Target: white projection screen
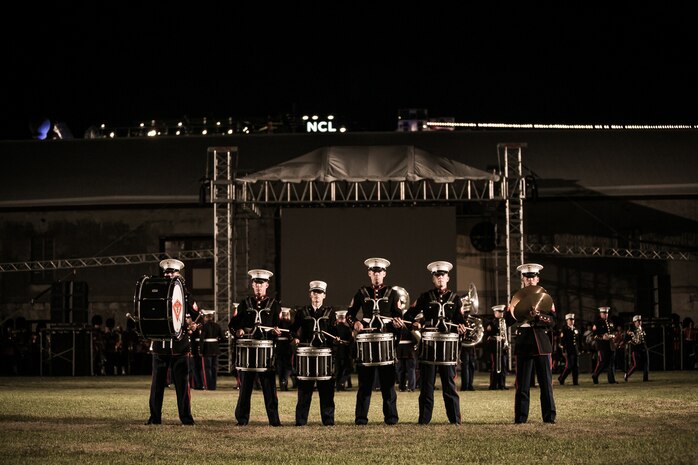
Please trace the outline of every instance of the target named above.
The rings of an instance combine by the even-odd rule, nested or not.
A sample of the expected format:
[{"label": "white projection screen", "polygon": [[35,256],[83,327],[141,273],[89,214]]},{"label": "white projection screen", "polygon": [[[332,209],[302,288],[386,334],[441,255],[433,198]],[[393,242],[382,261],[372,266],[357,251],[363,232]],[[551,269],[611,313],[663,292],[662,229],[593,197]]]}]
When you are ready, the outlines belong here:
[{"label": "white projection screen", "polygon": [[449,287],[456,291],[456,220],[454,207],[364,207],[346,208],[332,207],[328,208],[284,208],[281,214],[281,239],[280,264],[281,274],[277,283],[280,287],[281,304],[285,307],[295,307],[309,304],[308,283],[312,280],[322,280],[328,283],[326,304],[339,308],[346,308],[359,287],[370,283],[363,261],[370,257],[382,257],[392,262],[387,271],[386,284],[392,286],[397,285],[407,289],[412,301],[432,286],[431,277],[426,267],[432,261],[445,260],[454,264]]}]

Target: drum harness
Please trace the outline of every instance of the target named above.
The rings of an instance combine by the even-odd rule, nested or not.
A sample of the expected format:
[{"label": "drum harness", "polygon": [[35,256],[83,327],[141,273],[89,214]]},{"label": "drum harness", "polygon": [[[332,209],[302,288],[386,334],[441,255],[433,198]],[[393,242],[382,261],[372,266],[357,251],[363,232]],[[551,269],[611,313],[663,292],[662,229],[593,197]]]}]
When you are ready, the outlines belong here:
[{"label": "drum harness", "polygon": [[431,300],[428,305],[437,305],[439,309],[437,316],[438,321],[434,327],[434,329],[440,332],[450,332],[448,328],[448,324],[445,320],[445,306],[449,304],[453,304],[456,294],[452,291],[446,302],[442,303],[438,301],[437,297],[434,291],[430,291]]},{"label": "drum harness", "polygon": [[329,313],[330,309],[326,307],[323,309],[323,315],[317,318],[313,317],[310,313],[310,307],[307,306],[303,308],[303,320],[313,320],[313,334],[309,344],[313,347],[320,347],[325,346],[326,340],[323,335],[324,331],[320,327],[320,320],[329,320]]},{"label": "drum harness", "polygon": [[272,298],[268,298],[267,306],[263,308],[258,310],[254,308],[255,306],[252,297],[246,298],[247,304],[246,312],[255,312],[254,327],[251,332],[248,333],[252,339],[258,331],[262,339],[267,339],[267,330],[262,327],[262,321],[261,316],[262,312],[271,313],[271,307],[276,300]]},{"label": "drum harness", "polygon": [[381,319],[379,302],[381,301],[388,302],[392,289],[389,287],[383,297],[379,298],[372,298],[364,286],[361,291],[364,296],[364,302],[373,302],[372,311],[372,316],[368,324],[369,327],[373,327],[374,321],[378,320],[378,328],[380,332],[384,332],[384,328],[385,324],[382,318]]}]

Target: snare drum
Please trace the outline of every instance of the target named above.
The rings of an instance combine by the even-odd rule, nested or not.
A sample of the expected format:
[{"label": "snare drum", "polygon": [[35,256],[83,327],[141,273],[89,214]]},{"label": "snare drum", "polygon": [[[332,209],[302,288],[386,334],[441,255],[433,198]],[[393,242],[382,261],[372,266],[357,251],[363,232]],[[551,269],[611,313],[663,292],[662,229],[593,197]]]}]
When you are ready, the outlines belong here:
[{"label": "snare drum", "polygon": [[333,353],[331,348],[297,347],[294,361],[294,365],[297,375],[297,379],[302,380],[330,380],[334,375],[334,362]]},{"label": "snare drum", "polygon": [[138,326],[137,330],[144,338],[158,340],[181,339],[186,309],[184,286],[181,276],[172,278],[143,276],[138,280],[134,296],[134,303],[135,321]]},{"label": "snare drum", "polygon": [[261,339],[238,339],[235,343],[236,358],[235,365],[236,369],[243,371],[252,371],[257,372],[270,371],[274,370],[274,341]]},{"label": "snare drum", "polygon": [[419,362],[434,365],[457,365],[459,360],[459,335],[454,333],[424,332],[421,337],[419,357]]},{"label": "snare drum", "polygon": [[364,366],[377,366],[395,364],[394,338],[391,333],[357,333],[355,340],[357,352],[357,362]]}]

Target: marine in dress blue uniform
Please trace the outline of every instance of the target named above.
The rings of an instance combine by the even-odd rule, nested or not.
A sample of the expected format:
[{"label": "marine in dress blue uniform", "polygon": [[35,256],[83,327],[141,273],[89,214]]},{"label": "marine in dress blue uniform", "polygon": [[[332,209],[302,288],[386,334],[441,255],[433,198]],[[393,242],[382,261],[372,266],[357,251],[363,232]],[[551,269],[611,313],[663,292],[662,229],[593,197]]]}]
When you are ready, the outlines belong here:
[{"label": "marine in dress blue uniform", "polygon": [[[371,286],[361,286],[354,296],[348,308],[347,315],[347,320],[357,334],[364,329],[364,322],[357,316],[360,310],[367,323],[375,331],[385,333],[392,333],[395,338],[404,325],[401,318],[402,314],[397,293],[383,282],[391,262],[383,258],[374,257],[365,260],[364,265],[368,267],[368,275],[371,280]],[[397,407],[397,394],[395,389],[396,379],[396,371],[393,363],[376,366],[365,366],[357,359],[358,387],[355,414],[355,424],[364,425],[368,423],[368,415],[374,380],[378,376],[383,403],[384,422],[389,425],[396,424],[399,419]]]},{"label": "marine in dress blue uniform", "polygon": [[[278,328],[281,305],[277,300],[267,295],[269,280],[273,275],[271,271],[260,269],[253,269],[248,272],[253,290],[253,294],[242,301],[238,306],[228,325],[230,333],[234,334],[236,338],[269,339],[273,340],[281,334]],[[235,413],[238,427],[248,425],[251,406],[251,397],[256,379],[259,380],[263,393],[265,406],[269,424],[273,426],[281,426],[278,410],[278,400],[276,386],[276,374],[273,368],[265,371],[252,371],[238,370],[240,379],[240,388]]]},{"label": "marine in dress blue uniform", "polygon": [[599,307],[599,316],[592,327],[594,342],[596,346],[597,354],[597,362],[594,370],[592,374],[592,380],[594,384],[598,384],[600,373],[607,372],[607,379],[609,384],[616,384],[615,373],[615,344],[614,339],[615,325],[609,318],[610,307]]},{"label": "marine in dress blue uniform", "polygon": [[[516,337],[514,343],[514,353],[516,357],[515,405],[514,424],[527,423],[529,415],[531,381],[534,371],[539,384],[541,410],[543,423],[556,423],[556,407],[553,394],[552,373],[552,344],[546,331],[553,327],[555,323],[554,314],[544,315],[532,309],[530,313],[524,321],[518,323],[513,315],[513,307],[511,303],[505,316],[508,325],[518,324]],[[522,287],[537,286],[539,281],[539,272],[544,268],[540,264],[529,263],[520,265],[517,269],[521,273]]]},{"label": "marine in dress blue uniform", "polygon": [[578,385],[579,367],[579,343],[580,331],[574,326],[575,320],[575,315],[572,313],[565,315],[566,323],[560,332],[560,343],[565,361],[564,369],[558,378],[560,385],[564,385],[567,377],[572,374],[573,385]]},{"label": "marine in dress blue uniform", "polygon": [[221,353],[220,344],[226,341],[226,337],[222,327],[215,321],[215,310],[201,310],[204,317],[204,322],[200,329],[200,350],[202,362],[203,374],[203,388],[206,390],[217,390],[218,368],[218,359]]},{"label": "marine in dress blue uniform", "polygon": [[[169,384],[167,379],[169,374],[175,387],[179,418],[183,425],[194,425],[194,420],[191,413],[191,395],[189,381],[189,364],[191,343],[188,335],[187,328],[183,328],[180,339],[158,340],[153,340],[151,344],[152,360],[152,372],[149,402],[150,415],[145,424],[162,424],[162,408],[165,388]],[[161,260],[160,264],[164,277],[178,277],[184,266],[183,262],[173,259]],[[194,319],[198,318],[199,308],[189,291],[184,286],[184,309]]]},{"label": "marine in dress blue uniform", "polygon": [[[333,348],[336,340],[336,314],[333,308],[324,306],[327,284],[323,281],[316,280],[309,283],[309,295],[311,303],[297,310],[294,320],[290,328],[291,333],[294,337],[292,343],[296,346],[302,345],[307,347],[320,348]],[[320,405],[320,412],[322,424],[326,426],[334,425],[335,404],[334,400],[335,384],[334,374],[330,379],[297,379],[297,388],[298,392],[295,419],[295,426],[303,426],[307,424],[313,390],[317,387]],[[325,358],[314,360],[319,364]],[[314,375],[320,375],[318,370]]]},{"label": "marine in dress blue uniform", "polygon": [[[449,280],[449,272],[452,268],[452,264],[445,261],[435,261],[426,266],[431,273],[434,288],[421,294],[405,314],[405,320],[412,321],[414,330],[421,330],[423,337],[426,332],[448,333],[455,332],[465,332],[465,319],[461,310],[462,303],[460,297],[447,287]],[[418,424],[430,424],[434,405],[434,395],[436,375],[440,376],[443,398],[448,420],[453,424],[461,424],[460,402],[455,380],[456,376],[456,364],[435,364],[419,359],[420,380],[419,411]],[[417,319],[420,312],[422,317]]]},{"label": "marine in dress blue uniform", "polygon": [[627,332],[627,342],[630,346],[631,354],[631,360],[630,367],[624,375],[624,381],[627,382],[631,375],[638,369],[643,370],[643,382],[649,381],[648,348],[646,342],[646,333],[642,327],[642,322],[641,315],[633,315],[633,328]]}]

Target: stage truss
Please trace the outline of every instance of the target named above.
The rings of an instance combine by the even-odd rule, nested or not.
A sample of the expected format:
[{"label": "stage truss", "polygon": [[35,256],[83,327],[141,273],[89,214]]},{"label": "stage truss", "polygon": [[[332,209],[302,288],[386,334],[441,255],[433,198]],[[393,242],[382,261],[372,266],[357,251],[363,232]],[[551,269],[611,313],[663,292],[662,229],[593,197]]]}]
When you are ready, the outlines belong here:
[{"label": "stage truss", "polygon": [[[426,206],[446,203],[498,201],[506,204],[505,253],[506,301],[510,300],[513,275],[518,264],[523,263],[524,249],[524,214],[525,182],[522,170],[522,156],[524,144],[498,144],[500,159],[504,161],[503,172],[499,180],[457,180],[453,182],[438,183],[431,180],[409,181],[365,181],[359,182],[337,181],[328,182],[308,181],[295,182],[275,181],[246,182],[236,179],[234,167],[238,152],[237,147],[210,147],[208,152],[213,161],[214,171],[210,184],[210,200],[214,207],[214,267],[215,309],[219,321],[228,321],[238,295],[236,284],[238,275],[244,281],[245,266],[242,272],[237,269],[239,264],[248,260],[246,241],[248,219],[261,216],[260,208],[268,206],[306,206],[325,207],[349,205],[382,206]],[[232,352],[228,356],[228,369],[232,370]],[[221,361],[221,368],[225,371],[225,361]]]}]

